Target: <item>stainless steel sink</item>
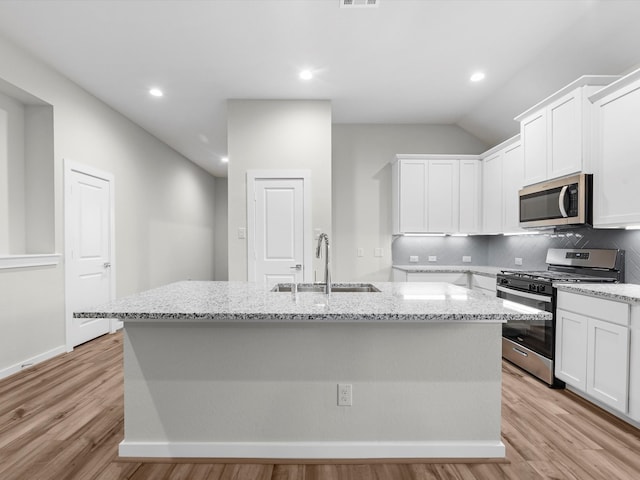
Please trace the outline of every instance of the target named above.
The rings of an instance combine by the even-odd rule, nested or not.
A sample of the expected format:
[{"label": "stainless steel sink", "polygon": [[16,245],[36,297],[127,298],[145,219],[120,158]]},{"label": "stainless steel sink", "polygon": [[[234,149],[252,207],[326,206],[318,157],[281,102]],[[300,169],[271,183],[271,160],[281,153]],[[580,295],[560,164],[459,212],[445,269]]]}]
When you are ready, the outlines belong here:
[{"label": "stainless steel sink", "polygon": [[[331,285],[331,291],[334,293],[366,293],[381,292],[378,288],[371,284],[363,283],[335,283]],[[301,283],[297,285],[297,291],[301,293],[309,292],[320,293],[324,293],[324,284],[319,284]],[[281,283],[274,286],[271,291],[274,292],[292,292],[293,283]]]}]

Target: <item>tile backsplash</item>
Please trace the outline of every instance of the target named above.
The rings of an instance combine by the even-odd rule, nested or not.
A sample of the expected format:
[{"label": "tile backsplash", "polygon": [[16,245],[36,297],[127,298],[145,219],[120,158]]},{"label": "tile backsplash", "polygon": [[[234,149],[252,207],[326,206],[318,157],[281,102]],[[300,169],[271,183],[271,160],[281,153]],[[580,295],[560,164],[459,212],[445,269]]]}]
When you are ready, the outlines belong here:
[{"label": "tile backsplash", "polygon": [[[508,268],[539,269],[546,269],[546,253],[548,248],[616,248],[625,250],[626,261],[625,266],[625,282],[640,284],[640,231],[597,229],[585,227],[545,234],[512,236],[424,237],[394,237],[392,244],[392,260],[394,264],[410,264],[409,256],[418,256],[418,262],[410,262],[419,265],[489,265]],[[471,256],[471,262],[462,262],[463,256]],[[515,257],[522,259],[522,265],[515,265]],[[430,256],[438,259],[432,263],[427,260]]]}]

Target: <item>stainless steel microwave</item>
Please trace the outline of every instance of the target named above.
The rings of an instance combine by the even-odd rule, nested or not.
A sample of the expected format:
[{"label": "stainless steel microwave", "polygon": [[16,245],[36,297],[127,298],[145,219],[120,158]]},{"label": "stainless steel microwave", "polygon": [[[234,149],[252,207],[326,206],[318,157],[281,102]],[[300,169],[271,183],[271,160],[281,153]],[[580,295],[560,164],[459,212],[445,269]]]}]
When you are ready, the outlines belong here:
[{"label": "stainless steel microwave", "polygon": [[590,225],[592,221],[592,194],[593,182],[591,174],[578,174],[540,183],[525,187],[519,191],[519,200],[520,226],[526,228],[539,228],[572,225]]}]

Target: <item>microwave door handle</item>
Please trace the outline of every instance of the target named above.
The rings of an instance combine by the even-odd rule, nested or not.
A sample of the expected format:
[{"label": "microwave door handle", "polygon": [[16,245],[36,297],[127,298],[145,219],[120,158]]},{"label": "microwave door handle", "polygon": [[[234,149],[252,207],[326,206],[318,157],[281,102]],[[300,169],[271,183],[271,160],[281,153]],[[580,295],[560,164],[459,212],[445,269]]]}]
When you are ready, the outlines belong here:
[{"label": "microwave door handle", "polygon": [[559,209],[562,216],[564,218],[568,217],[568,215],[565,208],[565,202],[566,194],[568,187],[568,185],[566,185],[562,187],[559,197],[558,202]]}]

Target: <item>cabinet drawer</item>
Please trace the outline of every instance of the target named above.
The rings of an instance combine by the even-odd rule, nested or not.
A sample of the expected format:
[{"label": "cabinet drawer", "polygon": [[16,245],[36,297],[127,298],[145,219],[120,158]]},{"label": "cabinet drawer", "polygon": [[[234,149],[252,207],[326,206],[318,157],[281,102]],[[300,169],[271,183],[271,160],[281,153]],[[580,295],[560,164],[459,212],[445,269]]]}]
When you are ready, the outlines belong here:
[{"label": "cabinet drawer", "polygon": [[471,278],[472,282],[472,288],[478,288],[491,291],[496,292],[496,277],[490,277],[477,274],[472,274]]},{"label": "cabinet drawer", "polygon": [[557,300],[557,308],[569,311],[590,317],[594,317],[616,324],[623,326],[629,326],[629,314],[630,308],[629,304],[583,295],[560,291]]}]

